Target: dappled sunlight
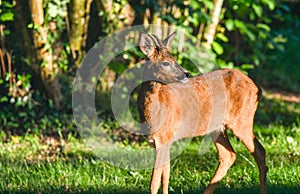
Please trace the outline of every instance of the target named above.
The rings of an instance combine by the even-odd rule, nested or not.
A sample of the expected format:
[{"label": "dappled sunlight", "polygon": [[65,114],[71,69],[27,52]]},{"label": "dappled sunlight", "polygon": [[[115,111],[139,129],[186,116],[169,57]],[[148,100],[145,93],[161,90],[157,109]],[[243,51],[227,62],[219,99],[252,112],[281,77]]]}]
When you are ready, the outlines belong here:
[{"label": "dappled sunlight", "polygon": [[[182,102],[177,112],[188,113],[181,127],[186,127],[179,136],[190,132],[198,125],[205,124],[205,117],[211,116],[210,126],[213,130],[223,124],[226,104],[230,97],[219,93],[225,89],[210,83],[209,79],[199,81],[199,85],[210,84],[210,90],[206,92],[213,96],[214,110],[199,111],[186,83],[190,83],[199,75],[207,78],[213,70],[237,72],[241,75],[233,81],[228,79],[228,85],[232,84],[231,91],[240,96],[234,96],[234,107],[250,113],[254,108],[247,108],[253,99],[245,92],[249,87],[249,82],[243,87],[241,77],[247,75],[263,90],[254,119],[254,134],[266,150],[267,180],[268,194],[300,194],[300,48],[300,1],[256,0],[207,0],[203,1],[195,0],[174,1],[98,0],[32,0],[28,1],[14,0],[1,0],[0,8],[0,193],[126,193],[131,194],[150,193],[152,169],[154,162],[157,137],[149,136],[146,123],[141,124],[141,120],[149,119],[152,125],[160,128],[165,114],[171,114],[179,98]],[[183,193],[203,193],[219,165],[218,150],[209,136],[182,139],[170,147],[170,183],[164,190],[172,194]],[[215,194],[260,193],[259,171],[252,153],[259,161],[264,152],[257,154],[260,143],[250,147],[252,155],[232,131],[228,130],[228,136],[236,155],[236,160],[215,190]],[[147,110],[148,115],[139,114],[140,92],[143,80],[142,75],[152,76],[146,70],[151,70],[156,79],[159,84],[167,83],[178,87],[178,93],[170,93],[168,99],[165,93],[161,93],[161,103],[153,103],[155,96],[146,102],[154,105]],[[179,122],[175,119],[158,136],[161,142],[171,137],[166,131],[172,131]],[[250,117],[244,117],[233,122],[241,136],[245,136],[246,130],[241,128]],[[160,149],[161,159],[169,159],[164,149]],[[153,60],[151,64],[143,65],[146,61],[144,54]],[[148,149],[150,154],[131,154]],[[260,90],[255,90],[253,97],[260,96]],[[242,111],[233,111],[239,119]],[[233,161],[235,157],[231,154],[225,156]],[[218,142],[225,143],[221,136]],[[146,167],[137,171],[137,166]],[[219,76],[219,82],[225,81]],[[180,83],[174,85],[174,79]],[[206,93],[199,90],[198,94]]]}]

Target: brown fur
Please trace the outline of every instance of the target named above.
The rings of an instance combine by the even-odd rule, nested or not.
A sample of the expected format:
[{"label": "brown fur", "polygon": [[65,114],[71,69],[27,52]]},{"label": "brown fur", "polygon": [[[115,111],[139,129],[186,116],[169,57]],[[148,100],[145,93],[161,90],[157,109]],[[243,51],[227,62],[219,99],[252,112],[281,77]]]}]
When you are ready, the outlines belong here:
[{"label": "brown fur", "polygon": [[[238,70],[226,69],[216,71],[200,76],[192,77],[187,81],[182,76],[186,72],[183,68],[179,66],[173,57],[167,52],[168,45],[157,50],[157,45],[150,47],[151,39],[144,33],[141,42],[141,49],[148,57],[150,61],[145,68],[149,76],[155,80],[143,82],[142,91],[138,100],[142,122],[147,124],[149,132],[149,141],[156,147],[156,156],[155,165],[151,181],[151,194],[158,193],[160,182],[162,180],[164,194],[168,193],[168,184],[170,173],[170,147],[174,141],[183,138],[192,137],[201,135],[210,134],[214,140],[219,153],[220,163],[218,169],[204,193],[213,193],[219,181],[225,176],[227,171],[234,162],[236,157],[235,153],[228,139],[226,132],[227,128],[231,130],[244,144],[253,156],[259,168],[260,176],[260,190],[261,194],[266,193],[266,176],[267,168],[265,164],[265,151],[263,147],[255,137],[253,131],[253,121],[258,102],[260,91],[251,79]],[[167,68],[163,67],[162,63],[168,61],[170,65]],[[160,41],[154,37],[154,42]],[[220,114],[225,116],[219,119]],[[148,45],[144,45],[145,41]]]}]

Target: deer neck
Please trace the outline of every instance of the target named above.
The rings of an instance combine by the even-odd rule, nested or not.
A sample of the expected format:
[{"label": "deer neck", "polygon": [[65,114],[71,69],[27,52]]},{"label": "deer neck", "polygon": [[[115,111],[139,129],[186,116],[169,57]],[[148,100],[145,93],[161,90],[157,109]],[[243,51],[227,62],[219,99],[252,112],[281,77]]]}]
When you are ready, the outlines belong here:
[{"label": "deer neck", "polygon": [[164,84],[157,81],[151,81],[153,80],[149,81],[143,82],[142,87],[142,89],[145,94],[148,93],[157,93],[161,90],[160,89]]}]

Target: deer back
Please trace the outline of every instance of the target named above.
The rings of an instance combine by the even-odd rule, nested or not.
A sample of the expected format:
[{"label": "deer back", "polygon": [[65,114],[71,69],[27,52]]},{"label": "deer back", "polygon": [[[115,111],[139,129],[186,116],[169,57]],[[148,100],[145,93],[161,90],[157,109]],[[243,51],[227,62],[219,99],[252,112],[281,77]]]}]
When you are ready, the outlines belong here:
[{"label": "deer back", "polygon": [[168,51],[170,41],[170,37],[162,42],[154,35],[144,35],[144,41],[141,37],[141,50],[149,57],[149,62],[145,64],[144,78],[146,78],[142,86],[142,90],[138,99],[141,121],[147,124],[147,128],[150,142],[155,142],[156,146],[175,141],[182,138],[191,137],[222,131],[227,127],[232,128],[240,127],[242,131],[244,126],[249,126],[253,120],[253,116],[257,106],[259,90],[252,80],[238,70],[225,69],[216,71],[196,77],[188,78],[185,70],[177,64],[176,60],[172,57]]}]

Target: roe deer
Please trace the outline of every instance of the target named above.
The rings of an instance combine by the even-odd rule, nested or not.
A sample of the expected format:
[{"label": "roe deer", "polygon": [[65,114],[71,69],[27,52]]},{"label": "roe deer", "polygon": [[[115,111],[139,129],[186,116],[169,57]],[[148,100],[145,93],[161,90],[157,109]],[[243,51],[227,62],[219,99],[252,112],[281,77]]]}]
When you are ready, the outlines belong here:
[{"label": "roe deer", "polygon": [[226,174],[228,170],[236,159],[236,155],[229,141],[226,131],[226,129],[231,130],[234,135],[240,139],[253,156],[259,168],[260,184],[260,193],[263,194],[267,193],[266,182],[266,174],[268,169],[266,165],[265,152],[263,147],[254,135],[253,130],[253,125],[254,115],[257,108],[258,100],[261,94],[260,90],[249,77],[237,70],[227,69],[218,70],[201,76],[190,77],[188,72],[179,65],[168,50],[175,35],[175,32],[162,41],[155,35],[150,35],[142,33],[140,39],[140,48],[149,60],[145,65],[144,70],[144,80],[138,101],[141,122],[147,125],[149,132],[148,141],[154,145],[156,152],[156,157],[151,182],[151,193],[154,194],[158,192],[161,180],[163,194],[168,193],[168,185],[170,173],[170,147],[173,142],[179,139],[209,134],[213,139],[219,155],[219,165],[214,175],[204,193],[213,193],[217,185]]}]

